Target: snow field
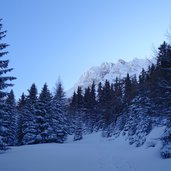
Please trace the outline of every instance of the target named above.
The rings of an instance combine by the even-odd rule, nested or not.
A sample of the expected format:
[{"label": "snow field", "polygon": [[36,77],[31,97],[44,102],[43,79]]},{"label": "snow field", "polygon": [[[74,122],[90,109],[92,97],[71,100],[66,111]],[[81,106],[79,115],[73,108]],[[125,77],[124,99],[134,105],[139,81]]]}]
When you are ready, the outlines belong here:
[{"label": "snow field", "polygon": [[[161,145],[158,139],[163,132],[164,128],[160,127],[153,130],[147,138],[147,142],[141,147],[137,148],[128,144],[128,141],[125,141],[125,137],[120,136],[120,137],[114,140],[113,138],[106,139],[101,137],[100,133],[93,134],[84,136],[84,139],[80,141],[74,142],[69,138],[67,143],[63,144],[50,144],[32,145],[17,147],[13,147],[8,151],[4,153],[0,154],[0,171],[171,171],[171,159],[167,159],[165,160],[161,159],[159,151]],[[156,147],[147,147],[152,142]]]}]

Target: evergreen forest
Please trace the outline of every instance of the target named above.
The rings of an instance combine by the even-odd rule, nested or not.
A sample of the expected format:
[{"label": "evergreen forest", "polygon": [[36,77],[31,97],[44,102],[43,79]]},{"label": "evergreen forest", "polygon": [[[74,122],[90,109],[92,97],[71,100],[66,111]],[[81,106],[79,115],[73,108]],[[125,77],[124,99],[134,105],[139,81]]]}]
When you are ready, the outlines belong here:
[{"label": "evergreen forest", "polygon": [[[138,147],[144,144],[146,137],[156,125],[166,126],[165,132],[161,138],[164,150],[171,142],[171,45],[165,41],[158,47],[155,57],[157,62],[148,67],[148,71],[143,69],[140,75],[129,76],[129,74],[123,79],[116,78],[115,83],[111,83],[107,79],[103,85],[101,82],[97,85],[92,81],[92,85],[83,90],[82,87],[78,87],[77,89],[70,98],[66,97],[61,80],[56,84],[55,91],[51,93],[46,82],[39,93],[35,83],[31,84],[26,95],[23,93],[19,99],[15,99],[15,95],[12,89],[13,85],[13,80],[18,79],[13,76],[9,76],[12,72],[13,69],[9,67],[8,52],[8,44],[3,41],[6,34],[2,27],[2,21],[0,21],[0,150],[6,150],[10,148],[10,146],[18,146],[31,144],[50,143],[65,143],[69,135],[73,135],[73,140],[76,141],[81,140],[85,134],[101,131],[103,137],[117,137],[121,134],[129,136],[129,143],[134,144]],[[166,149],[165,153],[161,153],[162,157],[165,158],[171,157],[171,152],[169,153]]]}]

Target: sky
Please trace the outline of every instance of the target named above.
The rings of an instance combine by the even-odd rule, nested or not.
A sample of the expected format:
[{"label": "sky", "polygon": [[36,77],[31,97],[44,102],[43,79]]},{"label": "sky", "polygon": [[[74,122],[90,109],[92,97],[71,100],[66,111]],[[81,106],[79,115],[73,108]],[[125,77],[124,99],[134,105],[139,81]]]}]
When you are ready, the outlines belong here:
[{"label": "sky", "polygon": [[24,92],[26,94],[32,83],[36,83],[39,93],[45,81],[48,85],[50,90],[53,90],[58,79],[60,76],[65,90],[72,88],[82,74],[91,67],[100,65],[103,62],[117,62],[118,58],[128,61],[136,57],[141,58],[149,58],[153,56],[153,50],[159,46],[163,41],[167,39],[167,33],[169,32],[171,23],[171,0],[144,0],[140,1],[134,0],[0,0],[0,18],[2,18],[3,29],[7,30],[7,37],[2,41],[11,45],[8,48],[9,54],[5,57],[10,60],[9,66],[15,69],[10,74],[18,78],[14,82],[15,86],[13,88],[17,98]]}]

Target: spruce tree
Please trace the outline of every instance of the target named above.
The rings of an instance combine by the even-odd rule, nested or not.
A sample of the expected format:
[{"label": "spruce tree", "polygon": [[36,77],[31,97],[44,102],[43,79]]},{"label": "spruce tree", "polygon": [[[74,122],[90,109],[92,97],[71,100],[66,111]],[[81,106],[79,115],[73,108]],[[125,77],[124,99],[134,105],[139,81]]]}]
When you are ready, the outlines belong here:
[{"label": "spruce tree", "polygon": [[114,88],[112,89],[115,89],[111,92],[113,92],[112,95],[112,101],[113,111],[115,115],[116,116],[120,114],[122,112],[123,108],[123,97],[122,86],[123,86],[121,82],[121,79],[120,81],[117,77],[114,84]]},{"label": "spruce tree", "polygon": [[155,69],[151,75],[150,78],[154,81],[150,83],[153,85],[150,95],[151,100],[155,103],[151,108],[153,109],[155,115],[165,115],[166,118],[167,116],[167,121],[165,131],[161,138],[163,145],[162,149],[161,150],[161,157],[164,158],[169,158],[171,157],[170,152],[171,132],[171,115],[170,117],[171,109],[171,45],[167,43],[165,41],[159,46],[158,51],[156,58],[157,58],[157,63]]},{"label": "spruce tree", "polygon": [[[7,97],[6,101],[5,102],[6,106],[5,104],[5,111],[6,115],[4,116],[4,125],[6,125],[6,133],[5,142],[6,144],[11,146],[16,144],[16,137],[17,121],[17,115],[16,104],[13,90],[11,90]],[[6,119],[5,117],[6,116]]]},{"label": "spruce tree", "polygon": [[125,105],[129,105],[132,99],[135,97],[136,93],[136,86],[137,82],[135,77],[134,82],[130,77],[128,73],[126,77],[124,80],[124,99]]},{"label": "spruce tree", "polygon": [[111,128],[113,127],[109,126],[116,120],[116,113],[117,105],[116,107],[117,98],[120,98],[115,96],[115,85],[113,84],[109,84],[111,83],[107,80],[106,79],[105,84],[103,88],[103,95],[104,103],[103,107],[104,105],[103,113],[104,117],[103,126],[103,136],[108,136],[106,137],[110,136],[111,132]]},{"label": "spruce tree", "polygon": [[171,65],[171,46],[165,42],[163,42],[158,49],[158,53],[156,57],[157,59],[157,65],[152,68],[151,66],[149,72],[147,73],[152,73],[149,75],[149,79],[147,81],[149,85],[150,83],[150,96],[151,100],[155,102],[155,106],[153,108],[153,112],[154,110],[156,114],[159,112],[166,115],[170,115],[171,97],[171,87],[170,89],[171,81],[171,73],[170,69]]},{"label": "spruce tree", "polygon": [[97,131],[103,128],[104,120],[104,114],[103,116],[104,112],[104,105],[103,107],[104,103],[103,88],[101,81],[98,85],[97,90],[97,102],[96,106],[97,106],[96,112],[98,113],[97,118],[95,129]]},{"label": "spruce tree", "polygon": [[76,100],[76,104],[75,119],[76,120],[75,123],[74,140],[75,141],[80,140],[84,137],[82,135],[83,133],[83,126],[84,110],[84,100],[82,90],[82,88],[80,87],[77,88]]},{"label": "spruce tree", "polygon": [[66,102],[64,90],[63,91],[62,82],[61,84],[60,80],[56,86],[55,93],[52,102],[52,110],[53,108],[52,117],[52,124],[54,132],[55,138],[55,142],[60,143],[62,143],[66,140],[68,132],[68,123],[66,115]]},{"label": "spruce tree", "polygon": [[52,142],[53,140],[52,133],[53,135],[52,124],[52,96],[48,88],[47,84],[44,84],[44,85],[40,94],[38,100],[36,107],[36,117],[35,115],[36,125],[37,134],[36,137],[36,143],[43,143]]},{"label": "spruce tree", "polygon": [[2,29],[2,25],[1,21],[3,21],[0,19],[0,150],[4,150],[5,148],[5,141],[7,134],[6,135],[7,129],[5,122],[6,122],[5,120],[8,114],[5,110],[6,106],[5,102],[5,98],[8,94],[7,90],[5,89],[14,85],[9,82],[17,78],[10,76],[6,76],[7,73],[12,71],[13,69],[8,67],[9,61],[10,60],[5,59],[1,59],[2,58],[9,53],[6,50],[6,49],[8,46],[8,44],[2,42],[2,40],[6,35],[7,31],[3,31]]},{"label": "spruce tree", "polygon": [[77,89],[76,103],[77,107],[78,110],[82,110],[84,105],[83,91],[81,87],[79,86]]},{"label": "spruce tree", "polygon": [[103,89],[101,81],[98,85],[97,94],[98,109],[99,108],[101,108],[103,104]]},{"label": "spruce tree", "polygon": [[93,132],[94,127],[95,127],[97,115],[96,112],[96,103],[97,105],[96,98],[96,94],[95,85],[93,81],[93,85],[92,83],[91,88],[89,87],[85,89],[84,98],[84,116],[83,120],[85,124],[87,131],[91,133],[92,132]]},{"label": "spruce tree", "polygon": [[91,86],[90,97],[91,105],[90,103],[90,107],[93,111],[96,107],[96,103],[97,105],[96,98],[96,94],[95,83],[93,82]]},{"label": "spruce tree", "polygon": [[85,89],[84,98],[84,107],[87,112],[90,108],[91,104],[91,92],[90,87],[89,87]]},{"label": "spruce tree", "polygon": [[23,127],[22,125],[23,138],[21,143],[24,144],[32,144],[37,143],[36,140],[37,133],[36,122],[37,103],[38,102],[37,95],[37,88],[35,84],[33,83],[28,91],[29,93],[27,97],[26,98],[26,104],[23,111]]},{"label": "spruce tree", "polygon": [[74,133],[75,122],[75,118],[76,104],[76,97],[77,95],[75,91],[72,96],[68,101],[69,104],[67,112],[67,115],[69,127],[69,133],[72,134]]},{"label": "spruce tree", "polygon": [[26,97],[23,92],[22,94],[19,100],[18,99],[17,110],[18,115],[17,122],[17,145],[22,145],[22,140],[24,135],[23,130],[24,119],[23,121],[24,117],[24,115],[26,103]]},{"label": "spruce tree", "polygon": [[143,68],[140,75],[139,76],[139,83],[142,84],[145,82],[146,78],[146,73],[144,68]]},{"label": "spruce tree", "polygon": [[161,81],[160,86],[166,89],[171,89],[171,45],[170,45],[165,42],[159,47],[159,52],[157,58],[157,65],[158,63],[157,67],[159,67],[162,78]]},{"label": "spruce tree", "polygon": [[[70,115],[74,114],[74,113],[77,108],[77,96],[76,92],[74,92],[71,98],[71,101],[69,107],[69,112],[72,114]],[[71,117],[72,117],[72,116],[71,115]]]}]

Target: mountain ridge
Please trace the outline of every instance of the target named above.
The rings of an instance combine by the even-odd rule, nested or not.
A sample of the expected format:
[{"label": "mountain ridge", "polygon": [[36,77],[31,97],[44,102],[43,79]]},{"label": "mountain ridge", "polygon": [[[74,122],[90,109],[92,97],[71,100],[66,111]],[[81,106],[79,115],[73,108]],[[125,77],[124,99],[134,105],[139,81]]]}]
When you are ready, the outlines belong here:
[{"label": "mountain ridge", "polygon": [[76,84],[70,89],[66,92],[67,96],[70,97],[72,96],[73,92],[77,90],[78,86],[81,86],[83,90],[84,89],[91,85],[94,82],[96,86],[99,82],[102,82],[102,84],[106,81],[104,80],[108,80],[112,83],[114,83],[117,76],[120,79],[125,78],[128,72],[131,77],[135,75],[137,75],[138,76],[141,72],[143,67],[146,71],[152,63],[155,63],[155,59],[145,59],[135,58],[127,62],[127,61],[123,60],[123,59],[119,59],[116,63],[108,62],[104,62],[99,66],[94,66],[92,67],[82,74]]}]

